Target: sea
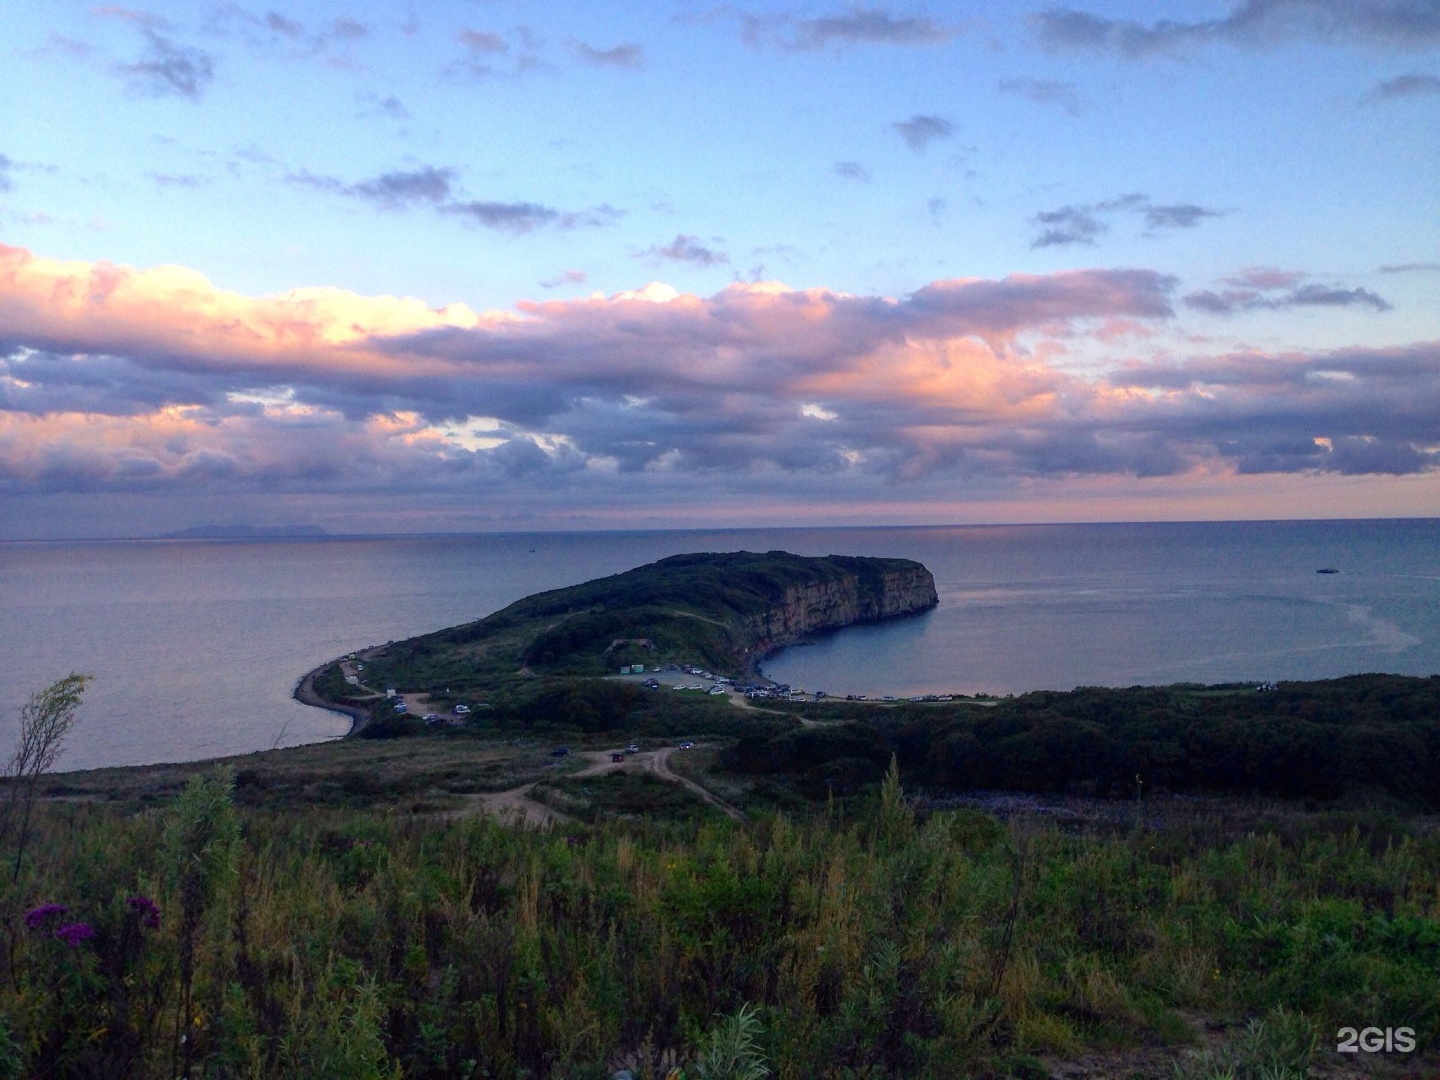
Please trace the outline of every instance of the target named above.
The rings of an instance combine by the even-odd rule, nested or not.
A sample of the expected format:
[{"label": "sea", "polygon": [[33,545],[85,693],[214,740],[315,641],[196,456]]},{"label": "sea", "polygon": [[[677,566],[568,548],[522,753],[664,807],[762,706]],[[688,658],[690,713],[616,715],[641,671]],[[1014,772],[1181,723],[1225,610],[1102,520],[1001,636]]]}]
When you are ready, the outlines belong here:
[{"label": "sea", "polygon": [[7,757],[29,695],[73,671],[94,676],[57,769],[72,769],[204,759],[334,739],[348,731],[348,718],[295,703],[291,695],[302,674],[346,652],[476,619],[534,592],[574,584],[682,552],[742,550],[905,557],[923,562],[934,574],[941,603],[932,612],[828,633],[771,657],[763,672],[777,681],[832,694],[1020,693],[1038,689],[1325,678],[1360,672],[1440,674],[1440,519],[795,529],[0,543],[0,758]]}]

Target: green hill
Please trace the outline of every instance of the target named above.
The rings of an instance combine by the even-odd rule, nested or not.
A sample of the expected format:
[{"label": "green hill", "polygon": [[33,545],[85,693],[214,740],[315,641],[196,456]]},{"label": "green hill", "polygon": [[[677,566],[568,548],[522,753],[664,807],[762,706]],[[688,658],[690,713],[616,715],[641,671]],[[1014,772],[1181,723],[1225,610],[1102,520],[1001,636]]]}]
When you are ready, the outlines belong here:
[{"label": "green hill", "polygon": [[612,576],[531,596],[483,619],[386,646],[369,657],[368,683],[455,697],[504,687],[534,676],[600,676],[630,665],[696,664],[733,676],[750,672],[762,657],[806,634],[928,609],[937,603],[933,578],[925,566],[911,560],[840,556],[806,557],[777,551],[677,555]]}]

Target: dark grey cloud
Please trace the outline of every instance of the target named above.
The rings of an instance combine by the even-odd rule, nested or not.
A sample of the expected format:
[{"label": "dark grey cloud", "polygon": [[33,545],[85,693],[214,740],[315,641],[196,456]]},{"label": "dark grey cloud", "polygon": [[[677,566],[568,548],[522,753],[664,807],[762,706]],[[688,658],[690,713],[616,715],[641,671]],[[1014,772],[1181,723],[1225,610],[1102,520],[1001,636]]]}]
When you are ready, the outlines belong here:
[{"label": "dark grey cloud", "polygon": [[455,170],[447,167],[439,168],[427,166],[416,170],[390,172],[350,186],[346,193],[371,201],[385,208],[396,208],[418,204],[442,205],[450,199]]},{"label": "dark grey cloud", "polygon": [[917,153],[923,152],[931,142],[951,137],[956,130],[953,122],[941,116],[916,114],[908,120],[894,123],[890,126],[900,134],[910,148]]},{"label": "dark grey cloud", "polygon": [[1189,308],[1210,314],[1227,315],[1259,310],[1281,310],[1310,307],[1332,307],[1367,308],[1376,312],[1388,312],[1393,306],[1381,296],[1363,288],[1350,288],[1304,281],[1306,276],[1300,272],[1253,269],[1223,281],[1224,288],[1217,290],[1199,290],[1186,295],[1182,301]]},{"label": "dark grey cloud", "polygon": [[583,271],[576,269],[567,269],[552,278],[539,282],[540,287],[550,289],[570,285],[583,284],[588,281],[588,275]]},{"label": "dark grey cloud", "polygon": [[351,16],[338,16],[312,30],[299,20],[273,10],[257,13],[237,3],[228,3],[214,9],[208,15],[205,26],[212,34],[225,38],[237,39],[255,51],[292,60],[324,55],[331,62],[344,59],[350,44],[371,37],[372,31],[367,24]]},{"label": "dark grey cloud", "polygon": [[1191,204],[1177,204],[1175,205],[1147,205],[1143,211],[1146,224],[1153,229],[1168,228],[1193,228],[1206,218],[1220,216],[1222,212]]},{"label": "dark grey cloud", "polygon": [[471,79],[487,79],[495,77],[517,77],[551,67],[540,56],[541,39],[529,26],[518,25],[502,33],[466,27],[457,32],[454,39],[462,48],[462,55],[444,68],[444,74]]},{"label": "dark grey cloud", "polygon": [[562,213],[554,208],[529,202],[516,202],[512,203],[475,200],[447,204],[441,208],[442,212],[462,217],[472,223],[499,231],[515,234],[523,234],[546,225],[559,223],[562,219]]},{"label": "dark grey cloud", "polygon": [[1022,97],[1039,104],[1059,107],[1070,116],[1079,116],[1085,109],[1085,101],[1074,83],[1047,79],[1010,78],[998,82],[998,88],[1001,92]]},{"label": "dark grey cloud", "polygon": [[517,235],[527,233],[539,228],[552,225],[563,230],[606,226],[623,216],[623,212],[605,203],[582,211],[566,211],[530,202],[504,202],[472,200],[446,203],[437,207],[442,213],[454,215],[480,226]]},{"label": "dark grey cloud", "polygon": [[1440,95],[1440,77],[1427,74],[1405,74],[1382,81],[1361,98],[1362,103],[1375,103],[1400,99]]},{"label": "dark grey cloud", "polygon": [[322,36],[338,40],[353,41],[368,37],[371,32],[368,26],[362,22],[352,17],[343,16],[334,19]]},{"label": "dark grey cloud", "polygon": [[588,64],[598,67],[609,67],[630,70],[640,70],[645,64],[645,54],[642,45],[631,43],[623,43],[607,48],[597,48],[578,40],[569,43],[572,52]]},{"label": "dark grey cloud", "polygon": [[1069,7],[1053,7],[1030,17],[1041,43],[1053,48],[1107,52],[1133,58],[1167,54],[1177,55],[1194,48],[1214,44],[1265,46],[1297,38],[1405,49],[1429,48],[1440,42],[1440,5],[1433,0],[1242,0],[1221,17],[1191,21],[1163,19],[1152,22],[1112,18]]},{"label": "dark grey cloud", "polygon": [[1121,213],[1138,213],[1151,233],[1166,229],[1193,228],[1208,218],[1220,216],[1224,212],[1192,204],[1155,204],[1146,194],[1130,193],[1092,204],[1069,205],[1034,215],[1030,221],[1040,229],[1031,246],[1035,248],[1076,245],[1095,246],[1100,236],[1109,231],[1110,225],[1106,218]]},{"label": "dark grey cloud", "polygon": [[851,161],[836,162],[832,169],[835,175],[852,180],[867,182],[871,179],[869,172],[857,162]]},{"label": "dark grey cloud", "polygon": [[375,102],[374,109],[376,113],[397,120],[410,119],[410,113],[400,99],[392,94],[387,96]]},{"label": "dark grey cloud", "polygon": [[796,19],[792,21],[793,36],[790,48],[813,49],[861,44],[926,45],[942,44],[951,40],[956,32],[927,17],[898,17],[879,7],[862,8],[857,6],[842,14],[810,19]]},{"label": "dark grey cloud", "polygon": [[213,56],[200,49],[181,45],[154,30],[146,29],[144,33],[147,41],[145,53],[137,63],[120,66],[119,72],[136,91],[153,96],[181,96],[197,102],[204,95],[213,80],[215,63]]},{"label": "dark grey cloud", "polygon": [[450,167],[423,166],[412,170],[397,170],[354,183],[346,183],[338,178],[301,171],[286,174],[287,182],[331,194],[360,199],[385,210],[396,210],[425,205],[442,214],[458,218],[473,224],[514,235],[524,234],[546,226],[570,229],[609,225],[624,214],[606,203],[583,210],[563,210],[530,201],[502,201],[466,199],[459,194],[456,181],[456,170]]},{"label": "dark grey cloud", "polygon": [[704,245],[698,237],[678,233],[672,242],[662,246],[654,246],[637,254],[637,257],[652,257],[677,262],[682,262],[705,267],[726,264],[730,261],[727,254]]},{"label": "dark grey cloud", "polygon": [[1099,235],[1108,230],[1109,226],[1095,216],[1093,212],[1083,207],[1067,206],[1056,210],[1037,213],[1031,221],[1041,229],[1040,233],[1031,243],[1032,248],[1077,245],[1094,246]]},{"label": "dark grey cloud", "polygon": [[770,47],[789,52],[841,49],[863,45],[914,46],[932,46],[948,43],[960,32],[925,15],[898,15],[883,7],[854,5],[836,13],[812,18],[773,14],[761,15],[722,11],[717,14],[738,19],[744,42],[754,48]]},{"label": "dark grey cloud", "polygon": [[289,19],[277,12],[271,11],[264,16],[263,21],[266,28],[277,35],[295,40],[304,36],[304,28],[301,23]]}]

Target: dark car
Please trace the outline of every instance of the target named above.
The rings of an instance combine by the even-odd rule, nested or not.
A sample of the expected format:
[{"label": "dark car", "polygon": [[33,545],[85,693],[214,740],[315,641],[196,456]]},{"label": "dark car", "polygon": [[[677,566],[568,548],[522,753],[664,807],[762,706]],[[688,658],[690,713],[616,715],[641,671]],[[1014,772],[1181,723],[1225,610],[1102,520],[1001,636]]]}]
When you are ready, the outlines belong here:
[{"label": "dark car", "polygon": [[567,756],[570,752],[569,747],[557,747],[550,752],[550,756],[557,758]]},{"label": "dark car", "polygon": [[624,753],[616,752],[611,754],[611,763],[623,763],[626,761],[626,757]]}]

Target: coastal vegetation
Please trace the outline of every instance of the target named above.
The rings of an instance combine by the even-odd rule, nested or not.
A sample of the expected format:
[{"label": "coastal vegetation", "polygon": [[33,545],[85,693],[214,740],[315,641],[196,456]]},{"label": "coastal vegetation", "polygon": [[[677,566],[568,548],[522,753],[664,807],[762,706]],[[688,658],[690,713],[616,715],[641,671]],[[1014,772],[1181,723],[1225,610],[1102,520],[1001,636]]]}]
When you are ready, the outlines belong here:
[{"label": "coastal vegetation", "polygon": [[370,651],[367,681],[374,685],[427,690],[439,700],[459,700],[509,691],[534,676],[599,676],[633,664],[696,663],[721,671],[745,672],[767,652],[808,631],[923,610],[936,604],[933,579],[922,565],[908,560],[841,556],[810,558],[776,551],[677,555],[617,575],[528,597],[483,619]]},{"label": "coastal vegetation", "polygon": [[[803,560],[777,553],[723,564],[710,555],[677,560],[524,601],[477,623],[364,652],[364,682],[337,662],[307,680],[323,699],[370,714],[355,739],[208,763],[47,775],[85,685],[61,683],[33,699],[26,718],[55,717],[44,754],[18,757],[2,790],[9,873],[0,879],[0,1078],[128,1076],[643,1080],[1037,1078],[1068,1075],[1216,1080],[1429,1075],[1440,1043],[1440,680],[1367,675],[1314,683],[1080,689],[1007,698],[886,703],[693,696],[606,677],[633,647],[647,664],[746,665],[802,628],[882,615],[894,599],[924,609],[926,572],[904,561]],[[1413,1034],[1359,1063],[1334,1051],[1341,1029],[1377,1026]],[[442,706],[474,704],[440,725],[397,712],[380,687],[396,687]]]},{"label": "coastal vegetation", "polygon": [[1415,1029],[1417,1051],[1369,1057],[1368,1075],[1420,1075],[1440,1026],[1436,989],[1440,836],[1430,820],[1368,810],[1313,811],[1252,801],[1161,800],[1090,817],[938,806],[909,796],[897,768],[862,796],[735,822],[669,785],[648,804],[643,779],[554,780],[555,791],[588,808],[561,826],[536,832],[487,816],[387,804],[362,809],[262,796],[266,768],[256,765],[244,800],[229,771],[194,766],[180,791],[155,802],[119,785],[97,802],[79,785],[39,806],[20,878],[0,888],[6,947],[0,951],[0,1076],[154,1076],[187,1075],[285,1077],[584,1077],[742,1074],[696,1069],[721,1038],[749,1034],[749,1058],[777,1077],[1042,1077],[1064,1060],[1107,1062],[1107,1076],[1301,1076],[1341,1062],[1331,1049],[1340,1026],[1373,1023]]},{"label": "coastal vegetation", "polygon": [[1068,692],[1038,692],[1000,700],[992,706],[903,703],[890,707],[827,703],[784,706],[812,726],[744,736],[725,760],[736,773],[790,777],[821,793],[834,784],[850,789],[876,780],[893,754],[913,783],[935,793],[985,789],[1134,798],[1156,793],[1226,793],[1327,803],[1339,800],[1385,800],[1397,807],[1440,810],[1440,675],[1427,678],[1369,674],[1312,682],[1283,682],[1261,692],[1255,686],[1083,688]]}]

